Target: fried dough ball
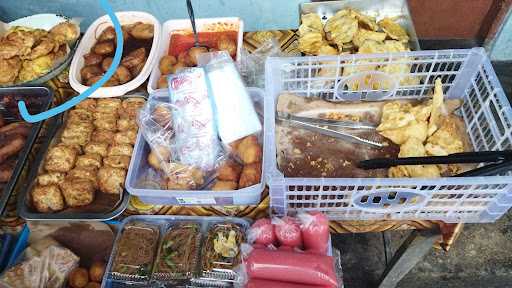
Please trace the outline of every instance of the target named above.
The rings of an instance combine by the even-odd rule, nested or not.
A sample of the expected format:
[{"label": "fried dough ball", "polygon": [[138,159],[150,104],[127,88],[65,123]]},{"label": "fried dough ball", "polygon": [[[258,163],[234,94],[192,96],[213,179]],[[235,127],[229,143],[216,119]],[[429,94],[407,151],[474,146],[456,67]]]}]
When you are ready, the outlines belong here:
[{"label": "fried dough ball", "polygon": [[[67,124],[70,125],[70,124],[87,122],[89,123],[93,121],[93,115],[91,111],[89,110],[83,109],[83,107],[91,103],[89,102],[85,103],[81,103],[77,105],[77,108],[72,110],[68,112]],[[90,100],[89,99],[82,101],[84,102],[88,100]],[[79,108],[78,105],[82,105]]]},{"label": "fried dough ball", "polygon": [[94,85],[97,82],[102,78],[102,75],[97,75],[99,76],[95,76],[89,79],[85,82],[85,85],[90,86]]},{"label": "fried dough ball", "polygon": [[94,201],[95,191],[95,184],[91,180],[85,179],[67,177],[66,180],[59,184],[63,196],[66,204],[70,207],[77,207],[86,205],[90,204]]},{"label": "fried dough ball", "polygon": [[233,181],[238,182],[242,168],[243,167],[234,161],[230,160],[228,160],[218,169],[217,174],[218,172],[217,178],[218,180],[229,181]]},{"label": "fried dough ball", "polygon": [[93,132],[91,136],[91,141],[96,142],[105,142],[110,143],[112,140],[114,136],[114,132],[108,130],[104,130],[98,129]]},{"label": "fried dough ball", "polygon": [[103,42],[99,42],[94,45],[92,49],[92,50],[95,54],[102,55],[109,55],[113,53],[115,49],[113,41],[105,41]]},{"label": "fried dough ball", "polygon": [[119,84],[123,84],[129,82],[132,78],[132,76],[129,70],[125,67],[121,65],[117,68],[117,69],[114,75],[118,80]]},{"label": "fried dough ball", "polygon": [[109,167],[116,168],[128,169],[130,162],[130,158],[129,156],[119,155],[116,155],[112,156],[104,157],[103,162],[104,165]]},{"label": "fried dough ball", "polygon": [[89,269],[89,277],[91,281],[100,282],[102,281],[105,270],[105,263],[101,261],[97,261],[93,262]]},{"label": "fried dough ball", "polygon": [[172,120],[172,112],[167,105],[163,104],[160,104],[155,107],[153,111],[151,116],[153,120],[154,121],[159,125],[162,127],[166,127],[170,125]]},{"label": "fried dough ball", "polygon": [[87,82],[92,78],[97,76],[101,76],[103,73],[102,69],[98,66],[96,65],[93,65],[89,66],[85,66],[81,68],[80,73],[82,80],[83,81]]},{"label": "fried dough ball", "polygon": [[85,145],[84,149],[85,153],[92,154],[90,153],[98,154],[102,157],[104,157],[107,155],[109,143],[105,142],[89,142],[89,143]]},{"label": "fried dough ball", "polygon": [[192,67],[193,66],[197,66],[198,64],[198,59],[201,54],[209,52],[207,51],[209,50],[205,47],[193,47],[188,50],[189,59],[188,63],[190,63]]},{"label": "fried dough ball", "polygon": [[77,152],[75,149],[65,146],[55,146],[57,147],[50,148],[46,157],[46,160],[44,168],[50,172],[65,172],[69,171],[74,167],[76,160],[77,156]]},{"label": "fried dough ball", "polygon": [[49,173],[42,174],[37,176],[37,180],[39,185],[44,186],[61,183],[64,179],[66,175],[65,173],[55,172],[47,172]]},{"label": "fried dough ball", "polygon": [[115,40],[116,36],[116,34],[115,30],[113,26],[109,26],[102,31],[100,35],[97,39],[100,42],[108,41],[112,41]]},{"label": "fried dough ball", "polygon": [[131,156],[133,152],[133,147],[129,144],[122,144],[116,143],[111,146],[110,147],[108,151],[108,156],[122,156],[122,155],[131,157]]},{"label": "fried dough ball", "polygon": [[236,42],[231,39],[226,35],[221,35],[219,38],[217,46],[220,51],[224,51],[228,52],[230,56],[234,59],[236,56],[237,51],[237,47]]},{"label": "fried dough ball", "polygon": [[144,58],[143,61],[138,64],[134,66],[129,68],[129,70],[131,74],[134,78],[139,75],[145,66],[147,58]]},{"label": "fried dough ball", "polygon": [[144,62],[146,55],[146,49],[144,48],[140,48],[131,52],[125,57],[122,59],[121,64],[126,67],[131,68],[136,66],[141,63],[145,63]]},{"label": "fried dough ball", "polygon": [[122,193],[124,187],[124,183],[126,174],[126,170],[119,168],[114,168],[105,166],[100,168],[98,172],[98,182],[100,191],[111,194],[118,194]]},{"label": "fried dough ball", "polygon": [[261,162],[257,162],[259,163],[254,163],[246,165],[244,167],[241,174],[239,182],[239,189],[240,189],[251,186],[257,184],[261,182]]},{"label": "fried dough ball", "polygon": [[47,213],[59,211],[65,208],[64,204],[64,200],[59,188],[56,184],[51,184],[53,185],[43,186],[37,185],[32,191],[32,201],[34,206],[37,211],[43,213]]},{"label": "fried dough ball", "polygon": [[87,66],[93,65],[96,66],[102,63],[103,59],[103,56],[101,55],[96,54],[92,52],[88,53],[83,56],[84,58],[84,65]]},{"label": "fried dough ball", "polygon": [[180,61],[174,65],[171,71],[171,74],[175,74],[180,70],[184,68],[188,68],[186,67],[192,66],[185,63],[187,62],[182,62]]},{"label": "fried dough ball", "polygon": [[76,166],[77,167],[94,167],[98,168],[101,167],[102,162],[102,158],[100,154],[94,153],[90,153],[82,155],[81,155],[77,157]]},{"label": "fried dough ball", "polygon": [[84,167],[76,167],[70,171],[68,172],[67,176],[70,178],[77,178],[90,180],[94,185],[94,187],[97,187],[97,167],[93,166],[86,166]]},{"label": "fried dough ball", "polygon": [[159,63],[159,67],[161,74],[170,74],[173,66],[174,65],[177,63],[177,58],[171,55],[166,55],[161,58]]},{"label": "fried dough ball", "polygon": [[121,131],[116,133],[114,137],[114,143],[125,144],[130,144],[134,145],[136,141],[137,137],[137,130],[124,130],[126,131]]},{"label": "fried dough ball", "polygon": [[225,191],[236,190],[238,187],[238,183],[233,181],[224,181],[218,180],[218,182],[217,180],[212,188],[213,191]]},{"label": "fried dough ball", "polygon": [[256,136],[252,135],[244,138],[239,144],[237,148],[237,154],[244,164],[248,164],[258,162],[260,162],[262,158],[262,148],[258,141]]},{"label": "fried dough ball", "polygon": [[142,23],[138,23],[130,30],[130,34],[136,39],[143,40],[145,40],[153,38],[154,34],[154,28],[153,24]]},{"label": "fried dough ball", "polygon": [[107,57],[101,61],[101,68],[106,72],[110,67],[113,61],[113,58],[111,57]]},{"label": "fried dough ball", "polygon": [[[88,112],[94,112],[96,108],[96,100],[92,98],[89,98],[82,101],[78,104],[76,105],[76,109],[70,111],[70,115],[72,111],[77,111],[75,110],[83,109],[87,111]],[[92,121],[92,113],[87,113],[89,114],[91,118],[87,121]]]},{"label": "fried dough ball", "polygon": [[168,88],[168,84],[167,77],[169,75],[161,75],[157,83],[157,88],[159,89]]},{"label": "fried dough ball", "polygon": [[102,117],[97,119],[93,122],[95,127],[100,130],[106,130],[115,131],[117,126],[117,119],[116,117],[109,114],[104,114],[104,117]]},{"label": "fried dough ball", "polygon": [[68,280],[69,285],[73,288],[82,288],[86,286],[89,281],[88,272],[86,269],[82,268],[75,268],[70,272]]}]

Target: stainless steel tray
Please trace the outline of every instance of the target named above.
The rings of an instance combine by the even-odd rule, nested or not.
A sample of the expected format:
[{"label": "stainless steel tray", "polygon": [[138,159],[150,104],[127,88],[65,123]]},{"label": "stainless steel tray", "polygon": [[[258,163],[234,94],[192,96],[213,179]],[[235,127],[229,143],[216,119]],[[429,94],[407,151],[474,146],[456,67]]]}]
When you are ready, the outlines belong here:
[{"label": "stainless steel tray", "polygon": [[421,50],[410,13],[408,5],[406,0],[344,0],[342,1],[328,1],[308,3],[304,3],[300,5],[300,15],[311,13],[315,13],[319,15],[324,23],[338,11],[344,8],[354,8],[365,14],[372,16],[379,20],[385,17],[396,17],[396,21],[406,30],[410,38],[409,45],[412,50]]}]

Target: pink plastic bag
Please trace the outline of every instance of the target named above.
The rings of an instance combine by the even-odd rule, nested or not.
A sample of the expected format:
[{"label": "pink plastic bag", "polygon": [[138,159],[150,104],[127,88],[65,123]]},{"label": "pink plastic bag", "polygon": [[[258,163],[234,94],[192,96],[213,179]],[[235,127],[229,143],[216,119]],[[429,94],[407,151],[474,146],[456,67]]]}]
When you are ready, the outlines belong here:
[{"label": "pink plastic bag", "polygon": [[265,219],[260,219],[255,222],[248,231],[248,235],[249,243],[261,244],[266,246],[270,245],[274,245],[276,242],[276,237],[274,227],[271,222],[269,218],[263,218]]},{"label": "pink plastic bag", "polygon": [[275,225],[275,231],[278,242],[282,245],[290,246],[295,247],[302,247],[303,243],[300,227],[299,223],[297,219],[290,217],[286,216],[281,219],[277,218],[273,218],[271,223]]},{"label": "pink plastic bag", "polygon": [[329,288],[333,286],[325,286],[311,285],[299,284],[284,282],[273,281],[256,279],[252,279],[246,284],[245,288]]},{"label": "pink plastic bag", "polygon": [[326,254],[328,250],[329,235],[329,221],[327,217],[323,214],[319,212],[314,212],[310,213],[301,213],[297,216],[301,222],[301,227],[302,236],[304,244],[304,248],[309,251],[315,252],[322,254]]},{"label": "pink plastic bag", "polygon": [[288,282],[311,285],[321,285],[331,287],[338,287],[336,275],[334,269],[334,265],[333,258],[329,256],[283,251],[274,251],[262,249],[253,249],[249,255],[246,262],[246,269],[249,279],[258,279]]}]

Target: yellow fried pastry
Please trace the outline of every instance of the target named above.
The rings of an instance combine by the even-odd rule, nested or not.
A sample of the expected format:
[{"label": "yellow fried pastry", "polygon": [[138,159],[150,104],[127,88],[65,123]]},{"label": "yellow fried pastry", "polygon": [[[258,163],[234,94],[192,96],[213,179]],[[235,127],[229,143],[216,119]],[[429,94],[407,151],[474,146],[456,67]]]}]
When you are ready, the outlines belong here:
[{"label": "yellow fried pastry", "polygon": [[76,161],[77,155],[77,151],[71,147],[63,146],[56,146],[49,149],[46,159],[44,167],[47,171],[54,172],[66,172],[70,170],[74,167]]},{"label": "yellow fried pastry", "polygon": [[128,169],[130,162],[130,157],[128,156],[120,155],[116,155],[114,156],[109,156],[104,158],[103,161],[104,166],[106,166],[114,168],[119,168]]},{"label": "yellow fried pastry", "polygon": [[236,190],[238,187],[238,183],[234,181],[227,181],[217,180],[212,188],[213,191],[225,191]]},{"label": "yellow fried pastry", "polygon": [[39,185],[44,186],[61,183],[64,179],[66,175],[65,173],[57,172],[47,172],[49,173],[42,174],[37,176],[37,180]]},{"label": "yellow fried pastry", "polygon": [[97,172],[98,168],[94,166],[82,166],[80,167],[76,167],[70,171],[68,172],[67,176],[70,178],[77,178],[90,180],[94,185],[95,188],[98,187],[97,178]]},{"label": "yellow fried pastry", "polygon": [[75,110],[79,109],[83,109],[92,112],[94,112],[97,104],[95,99],[93,98],[87,98],[76,105],[76,109]]},{"label": "yellow fried pastry", "polygon": [[257,162],[259,163],[255,163],[249,164],[244,166],[241,174],[238,186],[239,190],[240,189],[251,186],[257,184],[261,182],[261,162]]},{"label": "yellow fried pastry", "polygon": [[115,131],[117,128],[117,118],[114,116],[110,114],[102,114],[104,115],[100,117],[95,119],[93,123],[97,130],[104,130]]},{"label": "yellow fried pastry", "polygon": [[52,184],[47,186],[43,186],[39,185],[35,186],[31,193],[32,198],[32,202],[35,208],[38,212],[45,213],[56,212],[65,209],[64,201],[63,197],[59,188],[56,184]]},{"label": "yellow fried pastry", "polygon": [[136,141],[137,135],[137,131],[135,130],[124,130],[126,131],[121,131],[116,133],[114,136],[114,143],[125,144],[130,144],[134,145]]},{"label": "yellow fried pastry", "polygon": [[102,142],[111,143],[114,136],[114,132],[113,131],[97,129],[98,130],[93,131],[91,138],[91,141],[100,143]]},{"label": "yellow fried pastry", "polygon": [[108,154],[106,155],[111,156],[122,155],[131,157],[132,153],[133,153],[133,149],[132,145],[128,144],[123,144],[115,143],[109,147]]},{"label": "yellow fried pastry", "polygon": [[100,191],[104,193],[113,194],[119,194],[123,192],[126,173],[126,170],[120,168],[116,168],[105,166],[99,169],[97,174],[99,187]]},{"label": "yellow fried pastry", "polygon": [[90,204],[94,201],[95,191],[95,185],[92,181],[87,179],[75,178],[67,177],[66,180],[59,184],[63,196],[66,204],[70,207],[77,207],[86,205]]},{"label": "yellow fried pastry", "polygon": [[138,126],[136,120],[132,118],[121,118],[117,120],[117,128],[119,131],[132,130],[137,130],[138,128]]},{"label": "yellow fried pastry", "polygon": [[85,145],[84,149],[85,153],[92,154],[90,153],[98,154],[102,157],[103,157],[107,156],[109,144],[106,142],[89,142],[89,143]]},{"label": "yellow fried pastry", "polygon": [[242,170],[242,166],[234,161],[232,160],[228,160],[220,167],[219,168],[217,172],[217,178],[218,180],[227,181],[231,181],[238,182]]},{"label": "yellow fried pastry", "polygon": [[390,18],[386,17],[379,21],[378,24],[389,36],[390,38],[401,41],[406,42],[410,39],[406,31],[398,24]]}]

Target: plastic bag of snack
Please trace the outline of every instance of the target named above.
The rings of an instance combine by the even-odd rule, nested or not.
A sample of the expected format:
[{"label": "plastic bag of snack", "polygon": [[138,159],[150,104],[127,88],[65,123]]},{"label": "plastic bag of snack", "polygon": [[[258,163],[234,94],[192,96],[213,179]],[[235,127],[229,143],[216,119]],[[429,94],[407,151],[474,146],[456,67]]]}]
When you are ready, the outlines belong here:
[{"label": "plastic bag of snack", "polygon": [[249,243],[259,244],[266,246],[275,244],[277,239],[275,231],[270,219],[264,218],[256,221],[252,225],[248,231],[248,239]]},{"label": "plastic bag of snack", "polygon": [[302,247],[303,245],[302,235],[301,233],[300,224],[298,220],[292,217],[285,216],[281,219],[276,217],[272,219],[272,223],[275,227],[275,231],[277,239],[280,245],[295,247]]},{"label": "plastic bag of snack", "polygon": [[301,221],[301,226],[300,226],[305,249],[309,251],[316,252],[322,254],[326,254],[328,250],[329,232],[329,221],[326,215],[322,213],[318,212],[302,212],[297,215],[297,218]]},{"label": "plastic bag of snack", "polygon": [[268,280],[254,279],[250,279],[246,285],[245,288],[259,288],[263,287],[268,288],[328,288],[333,286],[329,286],[321,285],[323,286],[313,285],[301,284],[286,282]]}]

